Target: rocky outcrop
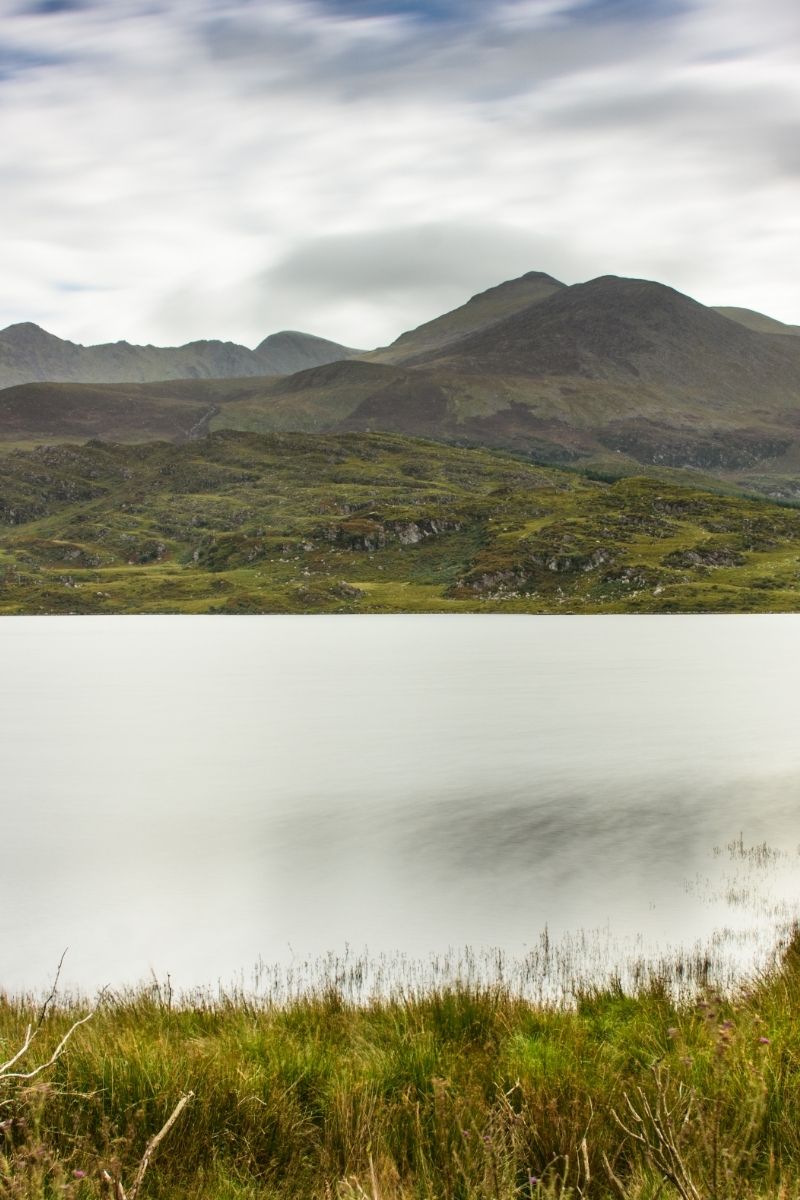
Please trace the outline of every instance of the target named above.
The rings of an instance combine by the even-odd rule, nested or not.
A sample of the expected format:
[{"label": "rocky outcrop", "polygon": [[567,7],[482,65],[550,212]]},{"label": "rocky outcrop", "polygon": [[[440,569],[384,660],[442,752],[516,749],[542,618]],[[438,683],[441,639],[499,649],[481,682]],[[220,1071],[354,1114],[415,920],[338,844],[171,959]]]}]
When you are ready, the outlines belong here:
[{"label": "rocky outcrop", "polygon": [[366,517],[349,519],[326,527],[320,534],[324,539],[351,550],[374,552],[384,548],[389,543],[396,542],[403,546],[415,546],[427,540],[463,528],[459,520],[436,517],[421,517],[413,520],[393,519],[386,520],[371,515]]},{"label": "rocky outcrop", "polygon": [[691,549],[676,551],[666,556],[662,561],[665,566],[687,568],[706,568],[735,567],[743,565],[746,560],[744,555],[728,547],[700,545]]}]

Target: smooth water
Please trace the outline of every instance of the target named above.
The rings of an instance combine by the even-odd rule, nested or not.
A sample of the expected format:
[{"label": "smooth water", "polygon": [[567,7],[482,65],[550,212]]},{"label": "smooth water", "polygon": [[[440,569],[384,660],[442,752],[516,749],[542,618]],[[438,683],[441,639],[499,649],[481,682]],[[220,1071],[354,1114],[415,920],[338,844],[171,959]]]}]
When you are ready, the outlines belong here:
[{"label": "smooth water", "polygon": [[[800,877],[800,617],[600,617],[391,617],[233,617],[7,618],[0,622],[2,776],[0,855],[0,989],[39,988],[68,946],[65,977],[84,989],[170,975],[177,988],[243,979],[258,960],[287,964],[344,947],[423,958],[455,947],[501,947],[516,956],[539,944],[543,929],[556,941],[583,930],[645,952],[708,940],[726,926],[745,961],[756,933],[792,916]],[[765,842],[772,851],[748,857],[745,847]]]}]

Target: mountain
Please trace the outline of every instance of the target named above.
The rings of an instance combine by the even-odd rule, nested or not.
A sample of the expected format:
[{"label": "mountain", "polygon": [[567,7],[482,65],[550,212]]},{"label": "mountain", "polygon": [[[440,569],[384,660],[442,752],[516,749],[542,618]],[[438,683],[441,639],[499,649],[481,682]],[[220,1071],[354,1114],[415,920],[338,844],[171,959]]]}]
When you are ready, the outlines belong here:
[{"label": "mountain", "polygon": [[[285,376],[93,386],[39,384],[0,391],[0,441],[18,445],[101,436],[110,440],[145,441],[150,435],[182,443],[225,428],[249,432],[388,432],[511,451],[543,463],[566,464],[610,476],[675,469],[702,472],[733,486],[792,500],[800,499],[800,338],[754,329],[657,282],[608,276],[569,287],[535,271],[472,298],[465,305],[406,334],[384,350],[323,363]],[[296,365],[294,334],[282,334],[248,354],[281,352],[286,369]]]},{"label": "mountain", "polygon": [[566,288],[565,284],[542,272],[531,271],[516,279],[502,283],[474,296],[465,304],[408,332],[404,333],[389,346],[375,351],[365,356],[371,360],[393,364],[409,363],[415,356],[431,350],[439,349],[472,333],[487,329],[508,317]]},{"label": "mountain", "polygon": [[800,326],[786,324],[759,312],[745,308],[735,307],[715,306],[715,311],[744,326],[758,332],[797,336],[800,336]]},{"label": "mountain", "polygon": [[[424,390],[429,397],[428,414],[437,406],[442,437],[517,450],[545,461],[582,461],[610,469],[630,469],[630,464],[700,469],[781,495],[800,497],[800,342],[796,338],[751,330],[663,284],[609,276],[561,289],[478,332],[406,359],[405,368],[423,374],[412,408]],[[346,428],[410,430],[410,404],[389,383],[360,403],[346,419]]]},{"label": "mountain", "polygon": [[200,340],[178,347],[136,346],[124,341],[87,347],[61,339],[29,322],[9,326],[0,332],[0,388],[33,382],[129,383],[190,378],[226,378],[277,375],[356,355],[361,352],[311,335],[287,331],[267,337],[254,351],[231,342]]},{"label": "mountain", "polygon": [[624,388],[634,383],[638,389],[697,401],[751,404],[755,396],[788,403],[800,400],[800,346],[791,339],[773,337],[754,332],[661,283],[608,276],[565,289],[484,330],[442,348],[414,357],[413,364],[481,374],[514,375],[536,379],[561,378],[615,383]]},{"label": "mountain", "polygon": [[256,348],[255,353],[266,368],[257,373],[265,375],[288,375],[298,371],[340,360],[359,356],[362,352],[319,337],[296,331],[282,331],[265,338]]}]

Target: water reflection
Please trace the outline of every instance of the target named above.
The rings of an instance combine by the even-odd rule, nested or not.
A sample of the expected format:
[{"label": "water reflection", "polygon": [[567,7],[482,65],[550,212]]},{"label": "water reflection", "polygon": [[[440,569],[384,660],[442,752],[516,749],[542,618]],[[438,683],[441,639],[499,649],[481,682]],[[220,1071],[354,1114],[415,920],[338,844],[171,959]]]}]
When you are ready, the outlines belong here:
[{"label": "water reflection", "polygon": [[[499,946],[516,955],[537,944],[546,925],[553,940],[596,928],[645,948],[692,943],[727,925],[746,943],[746,930],[786,916],[798,883],[800,747],[795,679],[800,623],[797,617],[604,618],[18,618],[0,622],[0,657],[5,685],[0,701],[5,783],[0,848],[0,987],[40,986],[67,944],[69,975],[86,988],[170,971],[179,987],[230,978],[259,959],[287,962],[349,945],[421,957],[455,946]],[[743,883],[724,882],[731,863],[718,853],[741,831],[748,844],[766,840],[785,857]],[[730,901],[737,889],[751,892],[750,906]]]}]

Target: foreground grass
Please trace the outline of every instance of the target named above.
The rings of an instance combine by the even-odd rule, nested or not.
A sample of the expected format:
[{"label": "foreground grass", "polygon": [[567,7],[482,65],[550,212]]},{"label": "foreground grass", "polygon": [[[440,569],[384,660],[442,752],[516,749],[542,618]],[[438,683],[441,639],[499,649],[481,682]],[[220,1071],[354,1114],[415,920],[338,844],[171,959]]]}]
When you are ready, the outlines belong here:
[{"label": "foreground grass", "polygon": [[53,446],[0,458],[0,613],[578,612],[800,612],[800,511],[759,499],[709,490],[713,483],[685,472],[664,472],[663,479],[591,477],[521,461],[501,452],[454,447],[390,434],[260,435],[227,431],[190,444]]},{"label": "foreground grass", "polygon": [[[139,1195],[154,1198],[212,1200],[418,1200],[509,1200],[513,1197],[624,1197],[639,1200],[678,1194],[693,1200],[800,1196],[800,939],[796,935],[775,972],[732,1000],[711,994],[680,1003],[656,979],[633,997],[615,988],[580,994],[573,1009],[534,1007],[501,988],[452,987],[358,1005],[347,1001],[335,985],[283,1006],[254,1005],[242,998],[177,1006],[159,989],[103,998],[90,1021],[76,1029],[54,1066],[34,1079],[0,1081],[0,1195],[21,1200],[58,1196],[84,1200],[104,1195],[101,1173],[130,1182],[147,1143],[187,1091],[195,1095],[156,1152]],[[0,1000],[0,1058],[10,1058],[37,1012],[30,1002]],[[49,1010],[28,1058],[45,1062],[81,1010],[67,1002]]]}]

